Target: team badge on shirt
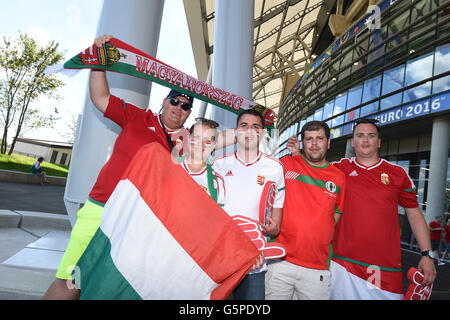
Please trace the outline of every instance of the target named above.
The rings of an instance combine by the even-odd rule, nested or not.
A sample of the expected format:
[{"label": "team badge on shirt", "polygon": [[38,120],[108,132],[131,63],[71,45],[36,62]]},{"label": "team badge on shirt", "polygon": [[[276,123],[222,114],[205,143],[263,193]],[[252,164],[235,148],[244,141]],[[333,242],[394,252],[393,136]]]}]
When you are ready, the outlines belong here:
[{"label": "team badge on shirt", "polygon": [[264,185],[265,181],[265,177],[263,175],[259,174],[257,177],[257,184],[262,185]]},{"label": "team badge on shirt", "polygon": [[381,176],[381,182],[386,185],[388,185],[390,183],[389,176],[387,173],[382,173]]},{"label": "team badge on shirt", "polygon": [[326,189],[330,192],[333,193],[335,193],[337,188],[336,184],[331,181],[327,181],[325,184]]}]

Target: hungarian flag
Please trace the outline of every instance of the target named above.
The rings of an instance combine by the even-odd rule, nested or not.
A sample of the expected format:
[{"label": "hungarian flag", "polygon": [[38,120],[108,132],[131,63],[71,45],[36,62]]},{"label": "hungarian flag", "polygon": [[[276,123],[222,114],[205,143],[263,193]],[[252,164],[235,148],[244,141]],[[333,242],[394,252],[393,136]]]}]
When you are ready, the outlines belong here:
[{"label": "hungarian flag", "polygon": [[255,246],[236,224],[171,157],[170,153],[157,143],[150,143],[142,148],[133,159],[105,206],[100,226],[75,268],[75,279],[81,290],[81,299],[225,299],[248,272],[254,263],[259,252]]}]

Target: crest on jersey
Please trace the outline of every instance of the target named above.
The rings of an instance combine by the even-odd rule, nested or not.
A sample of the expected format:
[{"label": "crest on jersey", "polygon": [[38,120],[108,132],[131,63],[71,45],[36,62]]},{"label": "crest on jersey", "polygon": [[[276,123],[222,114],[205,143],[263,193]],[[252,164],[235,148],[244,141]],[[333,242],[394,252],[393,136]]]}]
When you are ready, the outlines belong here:
[{"label": "crest on jersey", "polygon": [[264,176],[260,174],[257,176],[257,184],[260,185],[264,185],[265,183],[265,176]]},{"label": "crest on jersey", "polygon": [[330,192],[333,193],[335,193],[337,189],[337,188],[336,184],[331,181],[327,181],[325,184],[326,189]]},{"label": "crest on jersey", "polygon": [[382,173],[381,176],[381,182],[386,185],[388,185],[390,182],[389,175],[386,173]]}]

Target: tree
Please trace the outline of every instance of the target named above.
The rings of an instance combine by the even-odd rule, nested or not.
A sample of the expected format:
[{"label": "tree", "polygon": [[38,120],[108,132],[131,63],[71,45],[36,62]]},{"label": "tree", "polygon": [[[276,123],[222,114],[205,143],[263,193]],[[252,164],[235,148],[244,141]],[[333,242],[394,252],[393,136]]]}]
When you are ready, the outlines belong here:
[{"label": "tree", "polygon": [[3,37],[3,45],[0,46],[0,122],[3,126],[3,134],[1,140],[0,153],[4,154],[7,150],[7,140],[10,129],[15,128],[15,131],[9,152],[11,155],[17,139],[24,128],[37,127],[42,127],[51,124],[55,119],[53,115],[46,117],[40,114],[39,109],[33,109],[29,106],[38,99],[39,95],[45,95],[50,98],[59,99],[55,91],[65,84],[54,75],[48,75],[44,71],[47,67],[58,63],[62,60],[63,56],[58,50],[59,43],[53,41],[46,45],[41,47],[34,39],[25,34],[20,34],[18,38],[12,40],[7,37]]}]

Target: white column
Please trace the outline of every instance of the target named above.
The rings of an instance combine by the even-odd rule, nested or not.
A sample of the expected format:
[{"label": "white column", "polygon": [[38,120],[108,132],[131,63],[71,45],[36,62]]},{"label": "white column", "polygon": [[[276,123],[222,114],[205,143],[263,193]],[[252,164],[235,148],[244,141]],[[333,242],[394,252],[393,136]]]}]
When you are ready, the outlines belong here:
[{"label": "white column", "polygon": [[426,219],[428,223],[436,218],[436,216],[442,215],[446,210],[446,188],[448,164],[448,157],[450,130],[450,117],[446,116],[434,118],[433,123],[430,158],[430,167],[427,192],[427,200]]},{"label": "white column", "polygon": [[[199,110],[198,115],[198,117],[205,117],[205,116],[207,109],[208,103],[204,101],[201,101]],[[207,78],[205,83],[212,84],[212,78],[213,66],[213,62],[214,60],[212,58],[211,64],[209,68]]]},{"label": "white column", "polygon": [[[87,91],[81,120],[77,129],[70,167],[65,191],[64,200],[72,226],[76,219],[76,213],[80,207],[86,201],[101,168],[109,158],[112,152],[115,140],[120,131],[119,127],[111,121],[104,118],[102,113],[94,107],[89,97],[89,93]],[[109,0],[103,2],[103,7],[96,35],[109,34],[151,55],[156,56],[163,10],[164,6],[164,0],[131,0],[127,1],[117,0]],[[122,74],[107,72],[107,76],[111,92],[125,100],[143,108],[147,108],[151,89],[151,82]]]},{"label": "white column", "polygon": [[351,142],[352,138],[348,138],[346,142],[345,158],[350,158],[355,156],[355,152]]},{"label": "white column", "polygon": [[[254,24],[254,0],[215,0],[215,6],[214,39],[214,59],[212,84],[216,87],[244,97],[248,99],[252,100],[252,80]],[[213,106],[212,113],[212,119],[221,124],[220,129],[233,128],[236,126],[236,120],[237,116],[235,114]]]}]

